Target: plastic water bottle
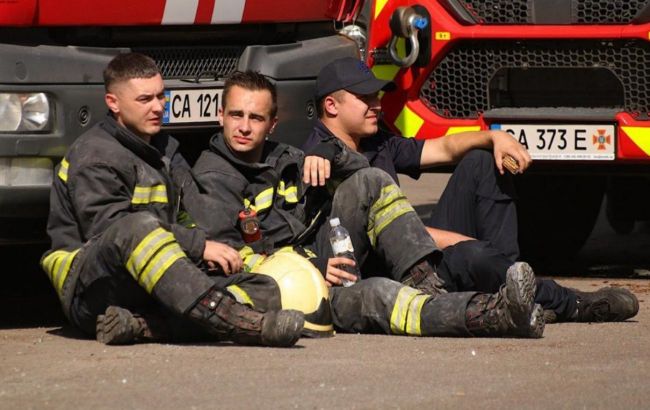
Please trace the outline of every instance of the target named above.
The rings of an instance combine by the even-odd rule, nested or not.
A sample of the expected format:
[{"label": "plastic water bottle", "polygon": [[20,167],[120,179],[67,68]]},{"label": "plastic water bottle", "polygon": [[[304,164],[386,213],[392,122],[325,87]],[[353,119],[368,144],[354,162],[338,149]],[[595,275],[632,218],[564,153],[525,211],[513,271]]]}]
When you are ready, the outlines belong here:
[{"label": "plastic water bottle", "polygon": [[[355,261],[355,266],[343,265],[339,265],[336,267],[356,276],[358,281],[360,278],[360,274],[358,266],[355,259],[353,246],[348,232],[342,225],[341,227],[339,218],[332,218],[329,222],[331,227],[330,236],[330,241],[332,248],[335,257],[344,257]],[[343,282],[343,286],[347,287],[352,285],[356,282],[345,280]]]}]

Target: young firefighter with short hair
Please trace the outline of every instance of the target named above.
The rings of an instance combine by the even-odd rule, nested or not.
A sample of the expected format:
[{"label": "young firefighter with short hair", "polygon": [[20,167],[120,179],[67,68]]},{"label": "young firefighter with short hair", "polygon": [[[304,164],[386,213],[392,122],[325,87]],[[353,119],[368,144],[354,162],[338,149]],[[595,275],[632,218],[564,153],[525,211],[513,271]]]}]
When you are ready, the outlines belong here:
[{"label": "young firefighter with short hair", "polygon": [[[303,173],[311,174],[313,157],[306,161],[303,152],[284,144],[266,140],[276,125],[276,91],[272,83],[258,72],[234,73],[226,82],[219,114],[224,131],[212,137],[209,151],[204,151],[193,169],[200,191],[186,197],[188,210],[196,222],[213,238],[225,238],[233,247],[271,252],[288,247],[324,258],[324,263],[314,262],[330,285],[330,298],[333,323],[339,331],[427,336],[490,336],[541,337],[544,326],[541,308],[534,305],[534,274],[526,264],[515,264],[508,270],[506,284],[495,294],[468,292],[449,294],[439,292],[432,266],[437,256],[437,249],[411,206],[389,176],[381,170],[369,168],[364,158],[355,153],[332,164],[330,183],[337,187],[332,195],[323,188],[303,183]],[[380,260],[382,268],[398,281],[377,277],[364,278],[350,287],[338,286],[342,279],[357,279],[337,268],[338,259],[333,257],[328,238],[329,229],[321,215],[339,217],[350,232],[356,256],[361,264],[370,253]],[[238,225],[238,214],[248,208],[256,211],[263,237],[247,243]],[[253,272],[256,268],[256,255],[247,255],[246,264]],[[324,170],[329,165],[315,158],[314,169]],[[402,285],[402,280],[410,280],[414,287]],[[214,217],[219,212],[227,217]],[[325,183],[324,178],[314,185]]]},{"label": "young firefighter with short hair", "polygon": [[[188,171],[188,166],[177,151],[178,142],[160,130],[165,101],[163,79],[154,61],[140,53],[120,54],[110,62],[104,72],[108,116],[75,140],[56,170],[48,227],[53,246],[43,257],[41,263],[56,289],[66,316],[75,327],[107,344],[115,344],[183,338],[183,326],[197,324],[210,339],[229,340],[237,343],[276,346],[292,346],[299,338],[303,324],[302,312],[281,310],[276,285],[262,276],[242,274],[226,277],[210,277],[197,267],[198,262],[221,266],[226,271],[237,271],[241,265],[238,253],[226,245],[205,239],[205,234],[198,229],[187,228],[177,223],[180,187],[172,177],[177,172],[181,176]],[[260,293],[269,311],[263,313],[238,303],[233,296],[243,292]],[[149,312],[156,318],[167,318],[161,323],[147,320]]]},{"label": "young firefighter with short hair", "polygon": [[[436,270],[448,291],[474,291],[495,292],[504,282],[507,269],[518,257],[516,210],[514,202],[514,189],[511,178],[503,173],[503,161],[508,155],[516,159],[522,173],[532,162],[524,147],[508,134],[501,131],[469,132],[422,141],[401,137],[378,129],[380,109],[379,92],[395,85],[391,82],[377,79],[364,62],[350,57],[336,60],[323,67],[317,79],[317,93],[319,120],[303,148],[307,151],[316,149],[315,154],[330,160],[352,152],[362,154],[372,166],[387,171],[397,183],[397,172],[418,178],[423,168],[457,162],[462,158],[434,211],[429,232],[444,254]],[[538,280],[535,299],[545,310],[545,318],[549,321],[622,321],[638,313],[638,299],[628,289],[607,287],[594,292],[582,292],[563,287],[551,280]],[[493,153],[483,150],[493,148]]]}]

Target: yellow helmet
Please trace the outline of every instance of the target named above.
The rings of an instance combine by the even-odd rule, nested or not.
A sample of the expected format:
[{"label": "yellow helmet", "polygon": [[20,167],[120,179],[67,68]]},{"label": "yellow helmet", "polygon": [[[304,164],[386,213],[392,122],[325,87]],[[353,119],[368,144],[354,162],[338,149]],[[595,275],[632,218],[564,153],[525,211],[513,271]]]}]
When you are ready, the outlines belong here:
[{"label": "yellow helmet", "polygon": [[280,290],[282,309],[295,309],[304,313],[305,321],[303,336],[312,337],[329,337],[334,335],[329,299],[329,291],[322,275],[309,260],[293,252],[280,251],[268,257],[255,268],[255,272],[272,277],[276,282]]}]

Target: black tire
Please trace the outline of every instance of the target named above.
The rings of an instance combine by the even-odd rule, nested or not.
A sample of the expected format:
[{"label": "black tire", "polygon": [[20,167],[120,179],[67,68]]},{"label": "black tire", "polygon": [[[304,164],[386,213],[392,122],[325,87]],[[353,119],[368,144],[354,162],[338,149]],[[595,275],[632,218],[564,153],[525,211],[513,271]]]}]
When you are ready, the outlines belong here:
[{"label": "black tire", "polygon": [[585,243],[593,228],[601,206],[606,184],[600,177],[561,175],[527,175],[517,179],[518,194],[519,238],[522,259],[530,262],[538,268],[556,271],[562,267],[572,266],[571,261]]}]

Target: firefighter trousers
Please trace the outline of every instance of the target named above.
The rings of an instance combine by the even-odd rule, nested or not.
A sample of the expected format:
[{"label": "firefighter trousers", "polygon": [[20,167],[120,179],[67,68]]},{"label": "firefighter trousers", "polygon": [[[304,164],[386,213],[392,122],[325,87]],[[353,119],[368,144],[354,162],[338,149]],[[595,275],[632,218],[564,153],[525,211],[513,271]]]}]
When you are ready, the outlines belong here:
[{"label": "firefighter trousers", "polygon": [[240,302],[248,303],[260,311],[279,310],[281,306],[279,289],[272,279],[265,276],[241,273],[229,276],[210,276],[196,266],[186,255],[176,241],[168,226],[149,213],[143,212],[129,215],[117,221],[103,233],[86,244],[73,263],[72,269],[78,270],[78,277],[69,312],[71,323],[90,335],[94,335],[96,317],[104,312],[109,305],[117,305],[135,312],[154,312],[170,319],[168,325],[173,328],[172,332],[180,338],[186,333],[203,332],[183,317],[212,287],[224,289]]},{"label": "firefighter trousers", "polygon": [[[436,258],[440,258],[440,253],[417,214],[400,189],[388,174],[377,168],[364,168],[354,173],[337,187],[332,203],[331,217],[338,217],[342,224],[349,232],[353,244],[355,257],[359,266],[364,266],[368,259],[379,261],[377,269],[381,271],[382,275],[400,281],[406,272],[421,259],[430,255]],[[317,255],[328,258],[333,256],[329,240],[330,224],[324,223],[316,233],[315,242],[312,246]],[[372,272],[362,269],[362,276],[374,276],[377,272]]]},{"label": "firefighter trousers", "polygon": [[[443,257],[438,269],[438,274],[446,283],[447,291],[477,291],[491,293],[496,292],[505,279],[507,268],[519,258],[517,236],[518,226],[515,200],[516,196],[513,178],[508,174],[501,176],[495,166],[492,153],[484,150],[473,150],[466,154],[457,166],[450,180],[433,212],[429,225],[436,228],[457,232],[479,240],[459,243],[443,250]],[[536,301],[545,309],[552,310],[562,319],[567,319],[574,313],[577,306],[577,297],[572,290],[561,286],[552,280],[537,279]]]},{"label": "firefighter trousers", "polygon": [[476,292],[463,292],[443,294],[434,297],[386,278],[375,277],[362,280],[349,287],[336,286],[330,289],[330,301],[332,310],[333,324],[338,331],[352,333],[375,333],[417,336],[453,336],[466,337],[471,336],[466,325],[466,310],[469,302]]}]

